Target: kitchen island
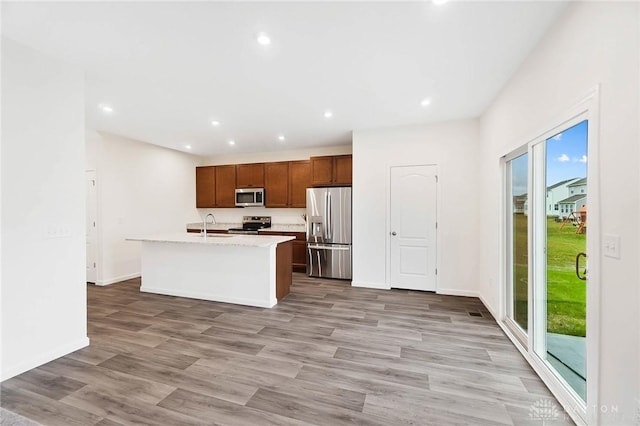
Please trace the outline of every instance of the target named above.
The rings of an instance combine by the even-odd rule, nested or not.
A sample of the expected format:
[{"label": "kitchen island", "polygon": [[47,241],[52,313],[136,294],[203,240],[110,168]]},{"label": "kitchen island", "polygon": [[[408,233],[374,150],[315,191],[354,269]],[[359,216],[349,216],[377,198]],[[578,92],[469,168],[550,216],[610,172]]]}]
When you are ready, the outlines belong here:
[{"label": "kitchen island", "polygon": [[146,292],[261,307],[274,307],[277,301],[288,294],[292,276],[291,262],[293,237],[285,236],[233,235],[211,234],[206,237],[197,234],[180,233],[127,238],[128,241],[140,241],[142,245],[141,255],[142,291]]}]

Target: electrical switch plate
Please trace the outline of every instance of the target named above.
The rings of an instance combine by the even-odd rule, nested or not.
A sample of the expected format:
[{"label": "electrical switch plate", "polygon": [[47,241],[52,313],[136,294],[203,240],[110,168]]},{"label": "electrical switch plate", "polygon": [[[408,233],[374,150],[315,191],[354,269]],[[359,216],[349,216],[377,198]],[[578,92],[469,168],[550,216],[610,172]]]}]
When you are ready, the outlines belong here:
[{"label": "electrical switch plate", "polygon": [[620,259],[620,236],[608,234],[603,234],[603,255],[611,258]]}]

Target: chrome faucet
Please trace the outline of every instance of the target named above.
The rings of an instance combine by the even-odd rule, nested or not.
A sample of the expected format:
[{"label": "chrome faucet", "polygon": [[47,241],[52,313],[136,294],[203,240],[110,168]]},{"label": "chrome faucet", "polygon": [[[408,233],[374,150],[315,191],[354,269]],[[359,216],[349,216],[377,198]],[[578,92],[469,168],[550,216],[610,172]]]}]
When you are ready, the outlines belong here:
[{"label": "chrome faucet", "polygon": [[215,218],[213,214],[210,213],[206,215],[204,220],[203,223],[203,235],[205,239],[207,236],[207,221],[210,215],[210,217],[211,217],[213,221],[212,220],[211,224],[216,224],[216,222]]}]

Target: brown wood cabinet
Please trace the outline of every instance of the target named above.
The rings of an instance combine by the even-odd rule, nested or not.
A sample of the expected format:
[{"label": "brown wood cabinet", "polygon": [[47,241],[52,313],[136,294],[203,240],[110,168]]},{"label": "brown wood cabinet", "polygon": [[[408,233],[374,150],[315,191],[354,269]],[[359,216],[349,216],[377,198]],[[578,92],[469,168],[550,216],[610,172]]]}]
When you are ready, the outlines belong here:
[{"label": "brown wood cabinet", "polygon": [[208,166],[204,167],[196,167],[196,208],[210,208],[215,207],[216,202],[215,195],[215,166]]},{"label": "brown wood cabinet", "polygon": [[340,156],[335,156],[333,164],[334,180],[334,184],[341,185],[352,185],[352,155],[342,155]]},{"label": "brown wood cabinet", "polygon": [[273,162],[264,164],[265,186],[265,207],[289,207],[289,188],[290,184],[289,179],[289,162]]},{"label": "brown wood cabinet", "polygon": [[280,300],[289,294],[292,281],[292,241],[278,244],[276,247],[276,296],[277,300]]},{"label": "brown wood cabinet", "polygon": [[215,191],[216,207],[235,207],[236,172],[236,166],[234,165],[215,166]]},{"label": "brown wood cabinet", "polygon": [[292,267],[295,272],[306,272],[307,260],[306,237],[306,233],[302,232],[284,232],[264,231],[260,231],[260,235],[268,235],[291,236],[295,237],[296,239],[292,241]]},{"label": "brown wood cabinet", "polygon": [[289,207],[293,207],[306,208],[306,189],[312,185],[311,178],[311,161],[306,160],[304,161],[289,161],[289,174],[288,178],[289,184]]},{"label": "brown wood cabinet", "polygon": [[333,156],[311,157],[312,171],[312,186],[318,186],[352,185],[352,155],[341,155],[339,156]]},{"label": "brown wood cabinet", "polygon": [[253,164],[241,164],[236,166],[236,188],[261,188],[265,186],[265,163],[255,163]]},{"label": "brown wood cabinet", "polygon": [[292,266],[294,271],[306,273],[307,267],[307,254],[306,241],[301,241],[293,240]]}]

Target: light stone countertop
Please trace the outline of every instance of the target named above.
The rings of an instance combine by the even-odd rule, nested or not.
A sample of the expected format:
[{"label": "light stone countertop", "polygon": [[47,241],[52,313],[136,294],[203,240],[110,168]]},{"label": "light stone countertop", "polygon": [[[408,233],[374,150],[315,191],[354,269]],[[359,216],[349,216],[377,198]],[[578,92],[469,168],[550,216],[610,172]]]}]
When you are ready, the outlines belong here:
[{"label": "light stone countertop", "polygon": [[227,235],[223,234],[210,234],[206,238],[198,234],[180,233],[170,233],[165,234],[131,237],[125,240],[130,241],[154,242],[167,243],[174,243],[197,244],[225,246],[267,247],[296,239],[290,236],[270,236],[231,234]]},{"label": "light stone countertop", "polygon": [[[303,224],[272,224],[271,228],[266,228],[261,231],[278,232],[306,232],[306,226]],[[227,230],[230,228],[241,228],[243,224],[237,223],[219,223],[213,224],[207,223],[207,230]],[[191,223],[187,224],[187,230],[197,230],[201,231],[203,227],[202,221],[198,223]]]}]

